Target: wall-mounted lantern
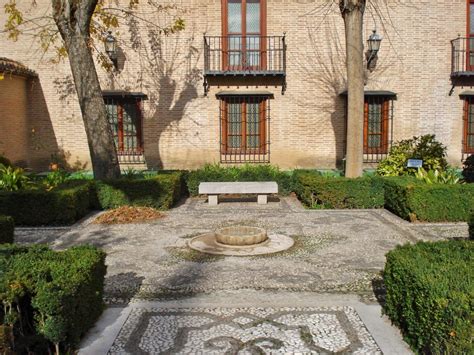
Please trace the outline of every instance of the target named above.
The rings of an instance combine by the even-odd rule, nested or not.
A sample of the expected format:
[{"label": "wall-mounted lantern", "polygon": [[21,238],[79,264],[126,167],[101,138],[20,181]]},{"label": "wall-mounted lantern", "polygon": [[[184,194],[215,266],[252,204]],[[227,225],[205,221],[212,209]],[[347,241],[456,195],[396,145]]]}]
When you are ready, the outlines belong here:
[{"label": "wall-mounted lantern", "polygon": [[117,68],[117,60],[118,56],[117,47],[117,41],[115,37],[113,36],[111,31],[108,31],[108,35],[104,38],[105,51],[110,59],[113,63],[115,68]]},{"label": "wall-mounted lantern", "polygon": [[373,32],[369,37],[367,41],[368,48],[366,56],[367,56],[367,68],[371,71],[373,71],[375,67],[375,61],[373,60],[377,58],[377,54],[380,48],[382,37],[378,34],[377,34],[376,30],[373,30]]}]

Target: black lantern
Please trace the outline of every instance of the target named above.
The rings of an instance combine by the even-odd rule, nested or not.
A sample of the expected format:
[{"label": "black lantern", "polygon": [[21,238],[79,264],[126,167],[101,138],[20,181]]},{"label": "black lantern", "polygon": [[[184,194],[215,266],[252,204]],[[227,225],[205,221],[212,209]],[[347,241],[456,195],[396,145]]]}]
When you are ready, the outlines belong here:
[{"label": "black lantern", "polygon": [[115,37],[113,36],[111,31],[108,31],[108,35],[104,38],[105,51],[112,62],[116,65],[117,57],[117,42]]},{"label": "black lantern", "polygon": [[380,48],[382,37],[376,33],[376,30],[373,30],[373,32],[369,37],[367,41],[368,49],[366,54],[367,58],[367,68],[371,71],[373,71],[375,67],[376,63],[377,54]]},{"label": "black lantern", "polygon": [[367,41],[368,45],[368,50],[371,56],[373,57],[378,54],[376,53],[379,51],[382,39],[382,37],[376,33],[376,30],[373,30],[373,32],[369,37]]}]

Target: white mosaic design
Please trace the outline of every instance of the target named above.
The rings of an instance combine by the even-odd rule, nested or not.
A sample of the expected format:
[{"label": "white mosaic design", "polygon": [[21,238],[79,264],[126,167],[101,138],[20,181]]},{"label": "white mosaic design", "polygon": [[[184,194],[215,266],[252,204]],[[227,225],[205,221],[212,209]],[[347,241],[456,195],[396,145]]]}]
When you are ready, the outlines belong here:
[{"label": "white mosaic design", "polygon": [[304,353],[319,354],[340,353],[363,354],[381,354],[380,350],[353,308],[349,307],[332,307],[328,308],[291,308],[271,309],[267,308],[205,309],[178,309],[134,308],[111,348],[108,354],[263,354]]}]

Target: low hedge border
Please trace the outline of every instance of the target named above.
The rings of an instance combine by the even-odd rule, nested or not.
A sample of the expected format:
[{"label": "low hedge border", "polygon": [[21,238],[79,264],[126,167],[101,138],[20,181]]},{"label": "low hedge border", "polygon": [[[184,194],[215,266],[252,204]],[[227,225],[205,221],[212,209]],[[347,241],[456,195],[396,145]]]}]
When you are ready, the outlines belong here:
[{"label": "low hedge border", "polygon": [[51,191],[37,190],[0,191],[0,214],[11,215],[17,225],[27,225],[31,226],[48,225],[64,225],[71,224],[86,215],[90,207],[90,183],[84,182],[74,184],[70,183],[66,185],[57,187]]},{"label": "low hedge border", "polygon": [[95,192],[97,199],[99,209],[108,209],[115,208],[126,205],[142,206],[151,207],[162,210],[166,210],[172,207],[185,193],[184,173],[180,172],[170,172],[168,173],[162,173],[144,178],[129,179],[125,178],[112,180],[98,181],[95,184]]},{"label": "low hedge border", "polygon": [[185,193],[184,172],[164,172],[156,175],[129,179],[125,178],[104,181],[84,180],[70,180],[50,191],[39,190],[0,191],[0,214],[7,214],[12,216],[17,225],[33,226],[50,225],[70,225],[82,218],[91,210],[116,208],[125,205],[147,206],[162,210],[170,209]]},{"label": "low hedge border", "polygon": [[355,179],[339,178],[328,178],[315,173],[303,171],[295,174],[295,192],[304,205],[313,209],[360,209],[383,208],[384,204],[384,187],[382,179],[377,177],[364,177]]},{"label": "low hedge border", "polygon": [[13,243],[14,239],[14,219],[10,216],[6,216],[0,215],[0,244],[5,243]]},{"label": "low hedge border", "polygon": [[401,330],[406,340],[416,352],[424,353],[473,354],[474,350],[472,339],[474,332],[474,326],[472,321],[474,316],[474,283],[472,279],[472,271],[474,267],[474,243],[470,241],[452,240],[432,243],[422,242],[412,245],[399,246],[387,254],[387,260],[383,274],[387,294],[383,310]]},{"label": "low hedge border", "polygon": [[[20,247],[13,245],[2,245],[0,249],[0,265],[5,272],[0,272],[0,300],[4,306],[0,308],[0,320],[13,336],[8,338],[14,339],[14,344],[9,344],[16,353],[43,353],[60,352],[68,353],[78,345],[80,339],[94,324],[103,311],[103,290],[106,271],[104,252],[90,246],[74,247],[66,251],[53,251],[44,246]],[[32,326],[19,331],[20,324],[31,324]]]},{"label": "low hedge border", "polygon": [[435,184],[426,184],[414,178],[407,177],[384,178],[385,192],[385,207],[402,218],[411,221],[436,222],[445,222],[468,221],[473,211],[474,191],[474,184],[457,184],[453,185]]}]

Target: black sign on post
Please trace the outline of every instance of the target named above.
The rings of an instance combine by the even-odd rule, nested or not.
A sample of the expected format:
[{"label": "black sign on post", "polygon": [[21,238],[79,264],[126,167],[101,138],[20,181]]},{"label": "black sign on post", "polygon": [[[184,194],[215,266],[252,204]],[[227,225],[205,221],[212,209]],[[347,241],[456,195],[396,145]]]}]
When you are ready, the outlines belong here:
[{"label": "black sign on post", "polygon": [[409,168],[421,168],[423,165],[423,160],[419,159],[408,159],[407,166]]}]

